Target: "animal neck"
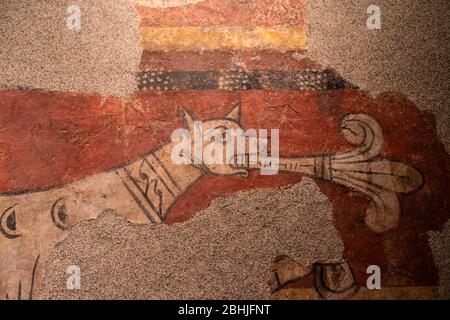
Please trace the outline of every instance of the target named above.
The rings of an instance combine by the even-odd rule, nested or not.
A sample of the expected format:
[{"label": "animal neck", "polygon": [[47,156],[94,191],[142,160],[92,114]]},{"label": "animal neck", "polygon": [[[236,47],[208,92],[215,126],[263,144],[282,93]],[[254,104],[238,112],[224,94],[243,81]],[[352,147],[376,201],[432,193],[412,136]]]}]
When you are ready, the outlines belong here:
[{"label": "animal neck", "polygon": [[164,222],[166,215],[171,207],[179,197],[185,192],[198,180],[206,173],[196,166],[188,164],[174,164],[171,157],[173,142],[165,145],[148,155],[116,171],[116,173],[120,176],[125,187],[133,199],[150,220],[156,223],[160,223]]}]

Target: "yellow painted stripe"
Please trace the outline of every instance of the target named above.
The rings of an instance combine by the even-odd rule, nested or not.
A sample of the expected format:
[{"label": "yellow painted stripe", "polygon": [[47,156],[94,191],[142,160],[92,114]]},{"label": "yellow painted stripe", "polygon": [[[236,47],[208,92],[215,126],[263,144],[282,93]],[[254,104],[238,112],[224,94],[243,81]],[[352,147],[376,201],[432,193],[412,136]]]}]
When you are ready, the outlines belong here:
[{"label": "yellow painted stripe", "polygon": [[235,50],[258,49],[267,49],[283,51],[303,50],[307,50],[307,31],[303,28],[295,27],[258,27],[252,28],[232,27],[202,28],[195,27],[171,28],[161,28],[147,27],[140,29],[141,44],[144,50],[163,51],[208,50],[215,50],[226,49]]}]

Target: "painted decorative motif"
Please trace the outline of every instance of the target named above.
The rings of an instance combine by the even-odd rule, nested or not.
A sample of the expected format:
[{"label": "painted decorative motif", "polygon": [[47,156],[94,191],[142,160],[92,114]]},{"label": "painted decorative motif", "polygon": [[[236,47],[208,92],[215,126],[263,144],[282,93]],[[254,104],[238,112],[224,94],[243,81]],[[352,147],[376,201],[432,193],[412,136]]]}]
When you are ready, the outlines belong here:
[{"label": "painted decorative motif", "polygon": [[[43,254],[47,254],[68,227],[86,219],[93,218],[97,211],[92,207],[116,208],[131,221],[161,223],[166,221],[167,215],[174,203],[197,181],[207,174],[248,176],[248,170],[261,168],[262,163],[250,165],[247,160],[240,167],[224,166],[211,168],[208,164],[194,165],[175,165],[170,156],[174,146],[174,142],[165,144],[134,161],[62,188],[53,187],[46,190],[11,194],[4,194],[1,199],[1,205],[5,208],[1,216],[1,230],[7,241],[2,244],[4,253],[9,251],[10,243],[27,232],[26,227],[21,231],[22,220],[27,212],[48,212],[48,227],[53,223],[55,239],[46,234],[45,239],[40,239],[41,250],[37,257],[28,257],[35,260],[30,287],[27,292],[31,296],[36,278],[37,259]],[[382,233],[397,227],[401,209],[397,194],[417,191],[423,183],[422,175],[414,168],[404,163],[376,158],[383,152],[384,140],[382,126],[369,114],[358,113],[346,115],[340,123],[339,128],[346,141],[357,146],[348,151],[300,157],[280,157],[280,172],[307,175],[349,188],[365,195],[370,201],[367,207],[366,223],[370,230],[376,233]],[[237,105],[226,117],[202,122],[205,130],[217,128],[232,129],[242,129],[239,119],[241,105]],[[194,118],[185,110],[184,120],[188,129],[193,130]],[[18,285],[19,299],[23,290],[20,278]],[[248,154],[236,154],[236,156],[249,159]],[[7,269],[3,266],[2,271]]]},{"label": "painted decorative motif", "polygon": [[[305,176],[312,177],[333,205],[334,222],[345,244],[344,260],[340,262],[299,265],[286,257],[277,257],[271,274],[267,275],[267,285],[277,297],[290,290],[302,293],[312,289],[323,299],[342,299],[354,296],[365,282],[368,263],[378,265],[384,270],[383,283],[385,287],[424,290],[436,287],[438,279],[425,232],[438,229],[450,218],[447,203],[450,192],[441,186],[449,182],[450,160],[437,135],[434,120],[399,94],[386,94],[373,98],[329,68],[299,56],[298,51],[307,50],[305,8],[302,1],[262,0],[244,4],[240,1],[143,1],[137,8],[142,20],[139,29],[143,51],[139,72],[136,76],[137,91],[128,99],[81,93],[47,92],[43,90],[0,91],[0,299],[32,299],[43,280],[45,261],[56,244],[65,239],[73,226],[96,217],[105,209],[114,209],[129,221],[136,224],[185,222],[209,205],[213,199],[256,188],[277,188],[297,183]],[[258,172],[264,163],[212,166],[205,163],[175,165],[171,159],[174,143],[169,140],[174,129],[184,127],[192,132],[194,120],[202,120],[205,128],[240,129],[280,129],[280,152],[279,175],[261,176]],[[236,157],[249,158],[250,154],[235,153]]]}]

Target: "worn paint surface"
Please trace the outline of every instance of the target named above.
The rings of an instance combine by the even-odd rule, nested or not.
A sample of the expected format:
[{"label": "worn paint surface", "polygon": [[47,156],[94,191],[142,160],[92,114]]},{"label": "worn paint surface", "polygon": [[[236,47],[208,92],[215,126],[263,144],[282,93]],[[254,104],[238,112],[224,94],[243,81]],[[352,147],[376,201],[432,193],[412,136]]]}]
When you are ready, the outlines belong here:
[{"label": "worn paint surface", "polygon": [[[141,17],[139,29],[143,52],[136,80],[137,91],[129,99],[82,93],[50,92],[43,90],[0,91],[0,209],[3,235],[0,244],[5,257],[0,264],[0,294],[15,298],[20,294],[31,297],[35,285],[39,287],[44,275],[44,263],[55,245],[66,237],[72,227],[82,221],[97,217],[105,208],[112,208],[133,223],[186,223],[208,207],[214,199],[258,188],[275,189],[299,183],[304,176],[311,176],[332,205],[333,223],[344,245],[342,260],[314,266],[280,262],[267,278],[275,298],[344,298],[355,297],[370,298],[370,293],[357,288],[365,283],[368,265],[379,265],[383,271],[383,285],[388,289],[375,296],[387,298],[416,296],[430,298],[435,296],[438,278],[426,232],[440,229],[450,217],[447,202],[450,190],[441,187],[448,184],[450,168],[449,156],[437,136],[435,120],[398,93],[382,94],[374,99],[332,70],[291,51],[306,51],[306,13],[303,1],[218,1],[214,0],[163,8],[155,2],[148,8],[142,0],[136,9]],[[166,149],[171,133],[195,119],[229,128],[280,129],[280,152],[285,170],[274,176],[262,176],[255,170],[244,177],[239,174],[245,168],[173,167]],[[161,183],[149,194],[149,177]],[[337,284],[331,282],[334,274],[345,280]],[[331,283],[338,295],[324,290]],[[296,169],[299,164],[307,169]]]}]

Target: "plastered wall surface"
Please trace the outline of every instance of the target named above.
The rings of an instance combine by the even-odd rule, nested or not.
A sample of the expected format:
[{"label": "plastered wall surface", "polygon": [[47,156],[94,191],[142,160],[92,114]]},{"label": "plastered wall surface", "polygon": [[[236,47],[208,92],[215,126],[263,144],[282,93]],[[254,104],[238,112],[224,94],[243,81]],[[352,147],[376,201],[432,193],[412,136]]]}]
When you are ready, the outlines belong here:
[{"label": "plastered wall surface", "polygon": [[[416,103],[418,107],[432,112],[436,117],[440,137],[449,151],[449,97],[448,93],[449,47],[449,32],[450,4],[446,1],[392,1],[342,1],[312,0],[308,2],[309,22],[309,42],[312,58],[326,65],[331,65],[350,81],[374,95],[384,92],[400,92]],[[369,30],[366,26],[366,19],[369,15],[362,15],[371,4],[379,5],[382,13],[382,30]]]},{"label": "plastered wall surface", "polygon": [[39,0],[15,1],[7,1],[0,3],[0,40],[3,45],[0,51],[0,87],[7,88],[43,89],[53,91],[95,92],[105,95],[128,96],[135,90],[135,75],[141,54],[136,26],[139,20],[131,1],[77,1],[76,3],[82,10],[82,23],[80,31],[74,31],[67,29],[68,8],[73,2],[61,0],[43,1]]},{"label": "plastered wall surface", "polygon": [[[331,205],[311,180],[305,179],[300,184],[277,191],[260,189],[226,198],[216,199],[210,207],[190,221],[170,226],[132,226],[110,212],[97,219],[81,226],[70,235],[68,241],[60,245],[53,254],[52,263],[47,270],[48,277],[42,294],[44,298],[73,299],[97,299],[270,299],[271,291],[267,284],[274,259],[280,255],[286,255],[303,265],[310,265],[317,261],[342,261],[343,244],[332,222]],[[73,295],[60,284],[64,277],[67,263],[85,262],[81,267],[86,273],[83,282],[84,290]],[[307,199],[305,203],[297,199]],[[77,257],[69,253],[76,252]],[[276,205],[272,202],[277,197]]]},{"label": "plastered wall surface", "polygon": [[[77,1],[81,11],[81,29],[75,32],[66,27],[68,1],[3,1],[0,5],[0,136],[0,252],[0,297],[10,299],[188,299],[228,298],[323,299],[432,299],[448,297],[448,192],[449,172],[448,51],[449,5],[447,1],[378,1],[382,15],[382,29],[370,30],[366,27],[368,1],[207,0],[203,1]],[[193,122],[201,120],[207,128],[280,129],[280,172],[273,176],[260,175],[261,163],[251,166],[175,165],[171,159],[171,132],[183,127],[193,132]],[[367,266],[378,265],[382,273],[382,290],[366,289]],[[68,290],[66,269],[70,264],[81,268],[81,290]]]}]

